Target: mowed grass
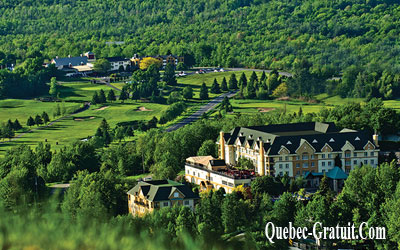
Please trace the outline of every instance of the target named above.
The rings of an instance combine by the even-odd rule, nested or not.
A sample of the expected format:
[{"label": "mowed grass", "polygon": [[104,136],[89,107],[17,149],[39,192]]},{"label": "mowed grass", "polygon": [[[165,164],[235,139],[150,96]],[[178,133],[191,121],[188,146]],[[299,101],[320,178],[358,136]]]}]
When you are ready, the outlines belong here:
[{"label": "mowed grass", "polygon": [[43,111],[47,112],[51,119],[58,103],[60,106],[64,105],[67,111],[70,110],[74,110],[80,107],[81,104],[77,103],[66,102],[62,103],[58,102],[59,103],[53,102],[43,102],[34,100],[12,99],[7,99],[3,100],[0,100],[0,122],[6,122],[9,118],[13,121],[18,118],[20,124],[24,126],[29,116],[35,117],[37,114],[42,115]]},{"label": "mowed grass", "polygon": [[239,113],[243,113],[252,114],[262,112],[267,112],[275,110],[279,110],[282,111],[286,109],[286,112],[298,112],[301,107],[304,113],[318,112],[324,105],[315,104],[311,104],[303,102],[288,102],[284,101],[266,100],[244,100],[236,99],[230,101],[233,107],[233,111]]},{"label": "mowed grass", "polygon": [[[138,120],[149,120],[154,116],[159,118],[162,111],[166,109],[168,105],[163,105],[151,103],[136,103],[132,102],[123,104],[117,103],[108,104],[104,106],[100,105],[95,105],[83,112],[66,118],[57,122],[52,127],[44,128],[26,134],[14,141],[2,143],[0,143],[0,155],[12,146],[16,146],[22,144],[26,144],[34,148],[36,147],[39,142],[45,143],[46,139],[53,149],[57,150],[74,142],[94,135],[102,119],[105,118],[112,129],[119,122]],[[150,111],[139,111],[138,107],[144,107]],[[100,110],[103,106],[108,108]]]}]

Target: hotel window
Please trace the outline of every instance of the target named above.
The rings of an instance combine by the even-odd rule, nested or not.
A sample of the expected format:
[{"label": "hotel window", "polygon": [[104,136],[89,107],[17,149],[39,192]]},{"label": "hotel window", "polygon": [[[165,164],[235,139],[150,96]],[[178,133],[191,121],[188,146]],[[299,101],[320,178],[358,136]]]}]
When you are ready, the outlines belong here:
[{"label": "hotel window", "polygon": [[300,164],[298,163],[296,163],[296,168],[299,168],[300,166]]},{"label": "hotel window", "polygon": [[279,168],[282,169],[282,164],[279,164]]},{"label": "hotel window", "polygon": [[371,164],[374,164],[374,160],[372,158],[370,161]]},{"label": "hotel window", "polygon": [[355,160],[353,161],[354,165],[357,165],[357,160]]},{"label": "hotel window", "polygon": [[330,161],[328,161],[328,166],[331,166],[332,164],[332,162]]},{"label": "hotel window", "polygon": [[347,166],[351,165],[351,161],[350,160],[346,160],[345,163],[346,167]]},{"label": "hotel window", "polygon": [[324,168],[322,171],[322,173],[325,173],[326,172]]},{"label": "hotel window", "polygon": [[332,154],[328,154],[328,158],[332,158]]},{"label": "hotel window", "polygon": [[311,162],[311,167],[314,167],[315,165],[315,163],[313,162]]},{"label": "hotel window", "polygon": [[313,155],[311,155],[311,159],[315,159],[315,156]]},{"label": "hotel window", "polygon": [[287,165],[284,167],[289,168],[289,164],[285,164]]},{"label": "hotel window", "polygon": [[324,161],[320,164],[324,167],[325,166],[325,162]]},{"label": "hotel window", "polygon": [[308,158],[308,153],[303,153],[302,158],[302,160],[308,160],[309,156]]},{"label": "hotel window", "polygon": [[289,176],[289,171],[284,172]]},{"label": "hotel window", "polygon": [[303,168],[308,168],[308,163],[303,163]]},{"label": "hotel window", "polygon": [[374,152],[370,152],[370,156],[374,156]]},{"label": "hotel window", "polygon": [[180,196],[179,195],[178,193],[174,193],[174,197],[176,198]]},{"label": "hotel window", "polygon": [[285,161],[288,161],[289,159],[289,157],[287,156],[285,156]]},{"label": "hotel window", "polygon": [[185,200],[184,203],[184,205],[189,205],[189,201],[187,200]]},{"label": "hotel window", "polygon": [[282,161],[282,157],[279,157],[279,161]]},{"label": "hotel window", "polygon": [[296,160],[300,160],[300,156],[298,154],[296,157]]},{"label": "hotel window", "polygon": [[325,154],[322,154],[321,157],[323,159],[325,159]]},{"label": "hotel window", "polygon": [[353,153],[354,157],[357,157],[357,153],[355,152]]},{"label": "hotel window", "polygon": [[169,202],[164,202],[163,205],[165,207],[169,205]]},{"label": "hotel window", "polygon": [[368,152],[364,152],[364,156],[368,156]]},{"label": "hotel window", "polygon": [[300,171],[298,171],[297,170],[296,175],[300,175]]},{"label": "hotel window", "polygon": [[222,184],[225,185],[227,185],[227,182],[223,180],[222,179]]},{"label": "hotel window", "polygon": [[351,157],[351,153],[348,149],[346,152],[345,150],[345,158],[350,158]]},{"label": "hotel window", "polygon": [[364,164],[368,164],[368,160],[364,160]]}]

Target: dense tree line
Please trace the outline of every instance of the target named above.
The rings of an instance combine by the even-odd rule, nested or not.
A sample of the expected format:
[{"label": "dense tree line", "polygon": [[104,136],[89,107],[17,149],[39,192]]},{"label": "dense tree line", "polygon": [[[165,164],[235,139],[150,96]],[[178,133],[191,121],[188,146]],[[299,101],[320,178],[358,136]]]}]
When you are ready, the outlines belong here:
[{"label": "dense tree line", "polygon": [[[110,56],[131,56],[135,53],[146,55],[166,54],[170,51],[174,54],[183,55],[188,54],[198,65],[233,66],[244,65],[271,68],[291,68],[296,58],[306,57],[312,61],[316,71],[327,66],[340,71],[354,64],[362,66],[373,65],[382,69],[398,70],[398,64],[395,59],[400,53],[395,46],[399,32],[398,21],[395,17],[399,15],[398,3],[390,0],[356,1],[341,0],[332,2],[320,1],[265,1],[257,0],[235,1],[210,1],[198,0],[194,2],[130,1],[65,1],[40,2],[28,1],[3,1],[0,6],[3,14],[0,20],[0,49],[7,51],[15,51],[15,56],[7,59],[14,61],[25,60],[32,49],[43,50],[48,59],[56,56],[79,55],[85,50],[93,50],[98,58]],[[125,41],[122,45],[105,43],[109,41]],[[165,29],[169,32],[159,32]]]},{"label": "dense tree line", "polygon": [[[11,71],[7,69],[0,69],[0,98],[24,98],[36,96],[40,94],[44,94],[49,91],[49,87],[46,83],[50,81],[51,77],[57,75],[57,71],[55,67],[51,66],[46,68],[42,66],[43,64],[43,56],[39,52],[35,52],[27,58]],[[0,62],[1,60],[1,52],[0,54]],[[54,95],[56,92],[54,89]],[[50,92],[53,94],[53,91]]]}]

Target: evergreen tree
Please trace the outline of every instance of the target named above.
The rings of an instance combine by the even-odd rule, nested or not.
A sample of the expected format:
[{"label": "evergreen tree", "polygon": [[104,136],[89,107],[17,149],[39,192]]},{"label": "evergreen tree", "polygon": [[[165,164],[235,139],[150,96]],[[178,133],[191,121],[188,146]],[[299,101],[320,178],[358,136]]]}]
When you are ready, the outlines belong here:
[{"label": "evergreen tree", "polygon": [[35,120],[35,124],[38,126],[42,124],[43,124],[43,122],[42,118],[38,115],[36,115]]},{"label": "evergreen tree", "polygon": [[102,132],[107,131],[111,128],[110,127],[105,118],[103,118],[99,127],[100,128]]},{"label": "evergreen tree", "polygon": [[128,95],[126,88],[124,87],[121,92],[119,98],[120,101],[121,99],[121,103],[124,103],[124,100],[128,99],[129,96]]},{"label": "evergreen tree", "polygon": [[260,82],[264,82],[265,79],[266,81],[266,76],[265,71],[263,71],[261,77],[260,78]]},{"label": "evergreen tree", "polygon": [[229,98],[225,96],[222,102],[221,103],[220,110],[225,110],[227,112],[232,112],[233,110],[233,108],[231,104],[230,103]]},{"label": "evergreen tree", "polygon": [[19,119],[16,119],[13,124],[13,129],[16,131],[22,129],[22,127],[18,120]]},{"label": "evergreen tree", "polygon": [[246,98],[250,99],[254,99],[256,96],[256,90],[252,81],[251,81],[247,84],[246,89]]},{"label": "evergreen tree", "polygon": [[106,97],[104,92],[102,88],[99,93],[98,99],[100,104],[106,103]]},{"label": "evergreen tree", "polygon": [[221,90],[224,91],[228,91],[227,82],[225,77],[224,76],[221,84]]},{"label": "evergreen tree", "polygon": [[253,71],[251,77],[250,76],[250,81],[254,83],[258,81],[258,79],[257,75],[255,71]]},{"label": "evergreen tree", "polygon": [[209,98],[208,95],[208,89],[205,83],[203,81],[203,83],[200,90],[200,98],[201,100],[205,100]]},{"label": "evergreen tree", "polygon": [[48,114],[45,112],[43,112],[41,116],[41,118],[42,118],[44,123],[47,124],[50,120]]},{"label": "evergreen tree", "polygon": [[210,92],[216,94],[220,93],[221,92],[220,87],[215,77],[210,91]]},{"label": "evergreen tree", "polygon": [[27,126],[29,126],[30,127],[35,125],[35,123],[34,119],[30,116],[27,121]]},{"label": "evergreen tree", "polygon": [[11,130],[15,129],[14,128],[14,125],[12,121],[9,119],[7,122],[6,127],[10,129]]},{"label": "evergreen tree", "polygon": [[172,85],[176,85],[177,81],[176,82],[175,72],[175,68],[173,64],[169,63],[165,66],[164,78],[163,80],[167,83],[165,84]]},{"label": "evergreen tree", "polygon": [[236,77],[234,73],[232,73],[229,80],[229,89],[234,90],[238,89],[237,81]]},{"label": "evergreen tree", "polygon": [[109,89],[111,90],[109,91],[107,96],[107,100],[110,102],[116,101],[116,97],[114,92],[113,89]]},{"label": "evergreen tree", "polygon": [[93,94],[91,104],[94,105],[101,103],[100,102],[99,97],[97,91]]},{"label": "evergreen tree", "polygon": [[241,76],[239,80],[239,86],[241,86],[246,87],[247,85],[247,78],[244,72],[241,74]]}]

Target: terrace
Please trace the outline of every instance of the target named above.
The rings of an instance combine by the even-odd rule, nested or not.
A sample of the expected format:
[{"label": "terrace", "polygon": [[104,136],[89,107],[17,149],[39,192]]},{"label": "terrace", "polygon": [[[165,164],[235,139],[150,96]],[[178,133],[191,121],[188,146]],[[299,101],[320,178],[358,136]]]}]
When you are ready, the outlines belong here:
[{"label": "terrace", "polygon": [[186,165],[197,169],[206,171],[210,173],[212,173],[226,177],[234,179],[251,179],[256,177],[256,174],[254,170],[241,170],[235,169],[231,166],[227,166],[225,169],[211,170],[205,167],[204,165],[196,163],[186,161]]}]

